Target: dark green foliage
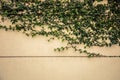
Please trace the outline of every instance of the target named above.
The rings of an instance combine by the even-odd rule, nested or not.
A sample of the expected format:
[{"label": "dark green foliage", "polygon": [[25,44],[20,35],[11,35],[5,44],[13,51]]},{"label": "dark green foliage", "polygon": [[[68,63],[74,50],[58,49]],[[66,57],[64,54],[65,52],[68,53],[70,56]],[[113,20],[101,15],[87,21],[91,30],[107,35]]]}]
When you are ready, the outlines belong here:
[{"label": "dark green foliage", "polygon": [[[93,5],[95,1],[99,2],[103,0],[85,0],[82,2],[75,0],[66,1],[62,2],[61,0],[55,0],[57,1],[51,0],[40,1],[34,0],[29,1],[27,0],[17,1],[11,0],[13,1],[9,3],[5,2],[2,2],[0,14],[2,16],[2,20],[3,22],[5,17],[6,18],[10,20],[13,25],[8,26],[0,25],[0,29],[11,30],[20,31],[24,33],[28,36],[32,36],[33,37],[37,35],[49,36],[51,37],[48,41],[55,38],[59,39],[68,43],[66,47],[56,48],[55,51],[61,51],[66,50],[70,48],[72,48],[76,51],[87,54],[89,57],[94,56],[103,56],[97,53],[91,53],[85,50],[88,47],[97,46],[102,47],[107,46],[105,47],[110,47],[115,44],[120,46],[120,2],[116,0],[108,0],[108,4],[103,4]],[[84,50],[78,48],[79,44],[80,45],[84,43]],[[37,31],[36,28],[40,28]],[[48,26],[43,26],[46,25]]]}]

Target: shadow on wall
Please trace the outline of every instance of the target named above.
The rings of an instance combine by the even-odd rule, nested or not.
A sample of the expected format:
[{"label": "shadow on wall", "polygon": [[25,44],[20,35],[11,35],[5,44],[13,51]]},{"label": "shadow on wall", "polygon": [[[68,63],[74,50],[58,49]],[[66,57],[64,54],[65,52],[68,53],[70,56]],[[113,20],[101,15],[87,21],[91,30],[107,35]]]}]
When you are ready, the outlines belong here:
[{"label": "shadow on wall", "polygon": [[0,80],[3,80],[1,77],[0,75]]}]

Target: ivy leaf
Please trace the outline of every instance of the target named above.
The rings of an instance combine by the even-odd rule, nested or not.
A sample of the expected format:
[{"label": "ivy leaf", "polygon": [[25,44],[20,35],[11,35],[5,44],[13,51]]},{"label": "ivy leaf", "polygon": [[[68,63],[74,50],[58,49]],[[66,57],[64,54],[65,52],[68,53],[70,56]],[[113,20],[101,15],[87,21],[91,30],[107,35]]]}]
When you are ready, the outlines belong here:
[{"label": "ivy leaf", "polygon": [[102,0],[95,0],[98,2],[104,1]]}]

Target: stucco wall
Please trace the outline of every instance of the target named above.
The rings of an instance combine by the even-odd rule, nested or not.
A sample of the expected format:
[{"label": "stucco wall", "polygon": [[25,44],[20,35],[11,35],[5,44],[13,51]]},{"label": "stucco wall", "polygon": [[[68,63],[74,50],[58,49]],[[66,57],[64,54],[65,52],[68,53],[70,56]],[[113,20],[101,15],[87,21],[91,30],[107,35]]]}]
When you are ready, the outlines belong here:
[{"label": "stucco wall", "polygon": [[[83,55],[76,52],[71,49],[66,51],[60,52],[54,52],[54,48],[61,47],[59,46],[63,46],[67,43],[63,42],[62,44],[62,42],[58,40],[54,40],[50,42],[48,42],[46,37],[41,36],[37,36],[33,38],[32,37],[28,37],[25,35],[19,32],[15,32],[9,31],[7,32],[3,30],[0,30],[0,55],[3,56],[79,56]],[[105,55],[120,55],[120,47],[116,45],[111,46],[113,47],[93,47],[89,49],[88,50],[92,52],[98,52]]]},{"label": "stucco wall", "polygon": [[11,58],[3,59],[4,58],[0,59],[0,80],[120,80],[120,58]]},{"label": "stucco wall", "polygon": [[[48,42],[46,37],[41,36],[37,36],[33,38],[25,36],[24,34],[17,32],[13,32],[9,31],[7,32],[3,30],[0,30],[0,80],[120,80],[120,58],[107,58],[103,57],[99,58],[76,57],[69,57],[72,56],[81,56],[81,54],[77,53],[72,50],[70,50],[62,52],[54,52],[54,50],[53,49],[60,46],[64,46],[66,44],[65,42],[63,43],[58,40],[53,40],[55,41]],[[88,50],[94,52],[99,52],[106,55],[120,55],[120,47],[115,45],[114,46],[106,48],[107,47],[103,47],[105,48],[93,47]],[[54,57],[52,56],[70,56],[68,57]],[[9,24],[9,22],[7,21],[3,24]],[[36,56],[47,56],[47,57],[38,57]],[[31,57],[25,57],[26,56],[31,56]],[[23,57],[19,57],[20,56],[25,56]],[[13,57],[13,56],[17,56],[17,57]],[[32,57],[32,56],[35,56],[37,57],[33,57]],[[48,57],[48,56],[51,56],[53,57],[49,57]]]},{"label": "stucco wall", "polygon": [[[5,57],[7,58],[1,57],[0,60],[0,80],[119,80],[120,78],[120,58],[96,58],[78,57],[13,57],[15,58],[9,57]],[[8,32],[1,30],[0,31],[0,56],[80,56],[80,54],[75,52],[72,50],[70,50],[62,52],[54,52],[53,48],[58,47],[63,45],[66,43],[63,43],[58,40],[48,42],[46,38],[42,36],[38,36],[33,38],[25,36],[24,34],[18,32],[14,32],[8,31]],[[110,55],[120,55],[120,47],[118,46],[113,46],[110,48],[99,48],[95,47],[90,49],[91,51],[100,52],[103,54]]]}]

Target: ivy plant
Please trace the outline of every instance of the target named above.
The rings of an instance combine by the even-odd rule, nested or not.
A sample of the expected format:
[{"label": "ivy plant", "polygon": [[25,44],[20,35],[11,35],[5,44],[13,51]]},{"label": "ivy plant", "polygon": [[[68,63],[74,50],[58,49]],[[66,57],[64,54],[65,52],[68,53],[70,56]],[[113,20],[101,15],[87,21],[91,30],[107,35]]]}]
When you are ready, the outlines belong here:
[{"label": "ivy plant", "polygon": [[[50,38],[49,40],[53,39],[57,39],[68,42],[67,43],[67,45],[63,47],[57,48],[56,47],[55,51],[61,51],[66,50],[70,48],[72,48],[76,51],[81,52],[79,53],[84,53],[90,57],[95,56],[106,56],[99,53],[89,52],[85,49],[93,46],[106,47],[110,47],[113,45],[119,45],[120,47],[120,4],[119,0],[108,0],[108,4],[99,4],[95,5],[95,2],[100,2],[103,0],[81,0],[83,1],[77,0],[68,0],[64,1],[58,0],[46,0],[42,1],[38,0],[12,0],[8,2],[2,1],[3,0],[0,1],[1,5],[0,11],[1,21],[3,21],[3,23],[6,19],[10,20],[11,24],[12,25],[7,26],[2,24],[0,24],[0,29],[3,29],[7,31],[9,30],[22,32],[28,36],[32,36],[33,37],[38,35],[42,35]],[[84,45],[84,49],[82,49],[78,47],[80,45]]]}]

